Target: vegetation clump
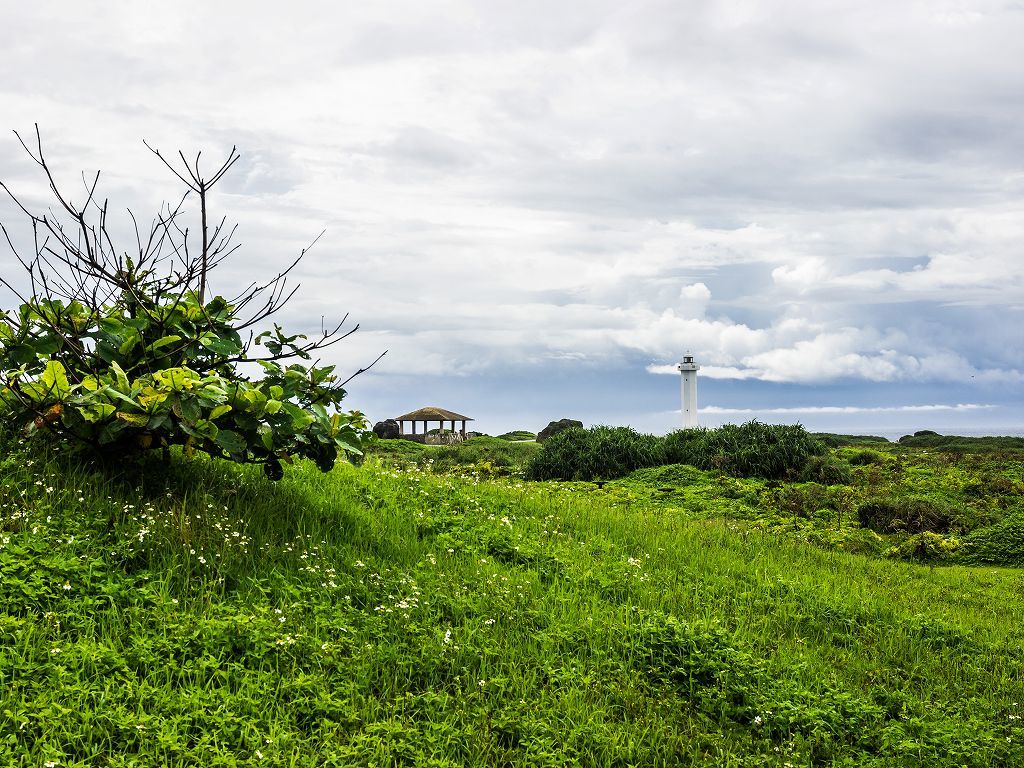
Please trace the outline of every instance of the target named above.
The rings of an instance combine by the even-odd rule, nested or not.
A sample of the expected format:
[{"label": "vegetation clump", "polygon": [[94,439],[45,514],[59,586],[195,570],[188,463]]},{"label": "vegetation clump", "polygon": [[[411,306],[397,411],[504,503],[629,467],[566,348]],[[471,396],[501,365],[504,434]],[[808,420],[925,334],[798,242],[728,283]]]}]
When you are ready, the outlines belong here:
[{"label": "vegetation clump", "polygon": [[891,547],[885,554],[889,557],[928,563],[950,563],[956,560],[964,545],[963,540],[955,536],[945,536],[941,534],[929,531],[924,531],[910,536]]},{"label": "vegetation clump", "polygon": [[868,501],[860,505],[857,510],[858,518],[861,525],[879,533],[899,533],[916,534],[927,532],[942,534],[949,532],[953,521],[953,513],[948,505],[923,497],[909,497],[879,498]]},{"label": "vegetation clump", "polygon": [[[325,472],[342,456],[359,458],[365,421],[360,413],[336,410],[346,394],[332,367],[304,362],[355,330],[342,331],[343,322],[311,339],[303,334],[289,334],[271,320],[295,292],[286,290],[286,279],[295,263],[266,282],[253,284],[232,299],[210,294],[209,275],[236,249],[224,221],[207,225],[207,194],[240,158],[233,148],[226,161],[208,177],[200,168],[199,158],[176,167],[154,152],[188,188],[179,206],[160,212],[146,231],[137,230],[134,256],[115,246],[107,222],[108,203],[96,199],[98,173],[81,204],[74,204],[58,190],[39,142],[31,155],[49,181],[60,213],[33,214],[15,198],[36,234],[33,254],[16,252],[32,292],[23,293],[8,274],[0,280],[21,302],[16,311],[0,313],[0,418],[24,430],[25,436],[60,441],[65,448],[116,461],[154,449],[181,446],[187,456],[199,451],[236,462],[261,464],[273,480],[283,476],[282,462],[308,456]],[[201,211],[198,246],[181,219],[193,198]]]},{"label": "vegetation clump", "polygon": [[654,436],[640,433],[629,427],[594,426],[588,429],[575,427],[562,431],[547,439],[527,467],[527,477],[536,480],[590,480],[622,477],[637,469],[665,464],[662,441]]},{"label": "vegetation clump", "polygon": [[1024,451],[1024,437],[1002,436],[969,437],[952,435],[947,436],[928,430],[923,430],[899,438],[898,444],[904,447],[925,448],[933,450],[954,453],[988,453],[1019,452]]},{"label": "vegetation clump", "polygon": [[675,463],[686,463],[705,469],[717,469],[736,477],[761,477],[767,479],[794,479],[799,477],[811,457],[825,454],[828,448],[799,425],[770,425],[753,420],[741,425],[728,424],[716,429],[690,429],[672,433],[665,438],[665,453],[668,460]]},{"label": "vegetation clump", "polygon": [[538,434],[524,430],[514,430],[498,436],[501,439],[509,441],[531,441],[536,440]]},{"label": "vegetation clump", "polygon": [[801,472],[801,479],[805,482],[812,482],[824,485],[847,485],[852,482],[853,474],[849,464],[831,455],[816,455],[808,458]]},{"label": "vegetation clump", "polygon": [[966,563],[977,565],[999,565],[1020,567],[1024,566],[1024,513],[1015,513],[992,525],[973,531],[964,538],[964,549],[961,560]]},{"label": "vegetation clump", "polygon": [[[588,429],[570,429],[548,440],[529,466],[527,474],[532,479],[590,480],[621,477],[636,469],[664,464],[687,464],[706,470],[718,470],[735,477],[760,477],[768,479],[794,479],[799,477],[809,459],[826,453],[827,448],[798,425],[770,425],[753,421],[740,425],[726,425],[717,429],[696,428],[677,431],[662,438],[639,433],[630,428],[595,427]],[[841,467],[831,473],[841,472]]]}]

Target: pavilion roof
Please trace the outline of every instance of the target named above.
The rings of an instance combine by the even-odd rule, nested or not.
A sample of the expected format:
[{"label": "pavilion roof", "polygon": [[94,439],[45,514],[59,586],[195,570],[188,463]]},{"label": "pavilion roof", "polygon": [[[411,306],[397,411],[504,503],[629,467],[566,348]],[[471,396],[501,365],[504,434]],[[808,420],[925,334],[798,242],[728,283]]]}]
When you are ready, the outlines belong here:
[{"label": "pavilion roof", "polygon": [[428,406],[411,412],[401,416],[394,417],[396,421],[412,421],[439,420],[472,421],[472,418],[459,414],[449,410],[433,406]]}]

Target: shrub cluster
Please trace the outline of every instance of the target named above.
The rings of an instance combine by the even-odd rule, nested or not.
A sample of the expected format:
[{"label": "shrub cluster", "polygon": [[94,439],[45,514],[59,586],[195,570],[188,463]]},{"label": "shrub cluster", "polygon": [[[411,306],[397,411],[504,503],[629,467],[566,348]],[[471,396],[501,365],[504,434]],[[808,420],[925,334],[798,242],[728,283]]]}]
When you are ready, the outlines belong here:
[{"label": "shrub cluster", "polygon": [[768,479],[797,479],[811,457],[824,455],[828,448],[799,425],[769,425],[754,420],[741,425],[728,424],[714,430],[704,429],[683,430],[669,434],[664,440],[667,461],[671,463],[685,463],[707,470],[717,469],[737,477],[762,477]]},{"label": "shrub cluster", "polygon": [[[527,468],[527,476],[532,479],[582,480],[609,479],[623,476],[637,469],[670,464],[687,464],[706,470],[719,470],[736,477],[756,476],[771,479],[793,479],[800,476],[811,457],[826,454],[827,448],[798,425],[770,425],[752,421],[742,425],[726,425],[717,429],[691,429],[674,432],[663,438],[639,433],[630,428],[601,426],[588,429],[570,429],[549,439]],[[842,473],[842,467],[828,469],[829,480]]]},{"label": "shrub cluster", "polygon": [[531,479],[589,480],[618,478],[638,469],[665,464],[662,441],[658,437],[640,433],[628,427],[595,426],[588,429],[575,427],[563,431],[547,439],[527,468],[527,477]]},{"label": "shrub cluster", "polygon": [[903,533],[916,534],[924,532],[941,533],[949,532],[953,524],[954,512],[946,505],[926,498],[910,496],[912,497],[880,498],[865,502],[858,507],[858,517],[861,526],[882,533]]},{"label": "shrub cluster", "polygon": [[965,547],[962,556],[962,561],[969,564],[986,565],[1024,566],[1024,514],[1014,514],[989,527],[974,531],[964,540]]}]

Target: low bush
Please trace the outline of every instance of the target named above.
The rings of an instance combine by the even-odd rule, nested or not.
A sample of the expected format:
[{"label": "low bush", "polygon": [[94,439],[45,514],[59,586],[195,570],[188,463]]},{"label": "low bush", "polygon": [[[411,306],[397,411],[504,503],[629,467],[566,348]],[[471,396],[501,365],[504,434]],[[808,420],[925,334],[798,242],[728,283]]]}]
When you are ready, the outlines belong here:
[{"label": "low bush", "polygon": [[535,433],[524,430],[516,430],[497,436],[501,439],[509,441],[529,441],[536,440],[537,435]]},{"label": "low bush", "polygon": [[1024,451],[1024,437],[1014,436],[988,436],[982,437],[948,436],[925,430],[901,437],[898,442],[901,446],[908,447],[925,448],[933,450],[954,453],[996,453]]},{"label": "low bush", "polygon": [[561,432],[547,439],[540,450],[527,466],[527,478],[538,480],[579,480],[610,479],[624,476],[637,469],[665,464],[662,440],[652,435],[642,434],[628,427],[596,426],[588,429],[572,428]]},{"label": "low bush", "polygon": [[668,487],[681,487],[701,482],[706,478],[703,472],[689,465],[679,464],[668,464],[660,466],[640,469],[630,474],[628,479],[642,485],[659,488]]},{"label": "low bush", "polygon": [[848,454],[847,461],[852,465],[856,466],[877,465],[881,465],[886,462],[886,458],[885,454],[869,449],[861,449]]},{"label": "low bush", "polygon": [[766,479],[793,479],[798,478],[811,457],[825,454],[828,448],[799,425],[769,425],[754,420],[741,425],[728,424],[714,430],[694,429],[672,433],[665,438],[665,454],[669,462],[690,464],[703,469],[717,469],[737,477],[762,477]]},{"label": "low bush", "polygon": [[430,451],[428,455],[434,459],[434,469],[444,471],[454,468],[488,463],[495,474],[505,474],[514,469],[524,467],[540,448],[534,443],[512,443],[505,439],[493,437],[474,437],[463,442],[437,448]]},{"label": "low bush", "polygon": [[974,531],[964,539],[964,550],[961,560],[967,564],[982,565],[1024,566],[1024,514],[1015,514],[1004,519],[994,525]]},{"label": "low bush", "polygon": [[858,516],[861,526],[882,533],[902,533],[917,534],[922,532],[943,533],[949,532],[954,520],[954,513],[947,505],[922,497],[901,497],[897,498],[880,498],[867,501],[858,507]]},{"label": "low bush", "polygon": [[828,455],[810,456],[805,464],[800,478],[805,482],[812,482],[824,485],[849,485],[853,479],[853,474],[848,464]]},{"label": "low bush", "polygon": [[887,438],[881,436],[861,435],[852,435],[829,433],[812,433],[812,436],[816,438],[830,447],[835,448],[859,445],[866,443],[873,444],[886,444],[890,442]]},{"label": "low bush", "polygon": [[927,530],[909,537],[887,550],[885,555],[892,558],[931,563],[952,563],[963,546],[962,540],[954,536],[945,536]]}]

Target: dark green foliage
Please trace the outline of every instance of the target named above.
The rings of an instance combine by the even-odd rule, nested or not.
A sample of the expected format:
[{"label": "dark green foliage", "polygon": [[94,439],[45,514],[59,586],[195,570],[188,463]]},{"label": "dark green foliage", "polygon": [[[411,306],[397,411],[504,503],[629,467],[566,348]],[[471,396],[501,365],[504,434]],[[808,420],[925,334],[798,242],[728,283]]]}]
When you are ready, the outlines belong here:
[{"label": "dark green foliage", "polygon": [[926,448],[937,451],[956,453],[988,453],[1017,452],[1024,451],[1024,437],[1004,436],[971,437],[961,436],[944,436],[934,432],[925,430],[901,437],[897,443],[905,447]]},{"label": "dark green foliage", "polygon": [[580,421],[566,418],[551,422],[537,434],[536,438],[537,442],[544,442],[549,438],[563,431],[574,428],[583,428],[583,423]]},{"label": "dark green foliage", "polygon": [[15,253],[30,276],[35,295],[22,296],[3,274],[0,282],[21,300],[16,310],[0,312],[0,417],[30,438],[58,443],[114,464],[152,450],[181,446],[187,456],[197,451],[236,462],[262,464],[268,477],[279,480],[294,457],[310,458],[326,473],[340,457],[359,458],[365,421],[360,413],[336,410],[346,394],[331,367],[305,363],[335,340],[341,325],[311,341],[303,334],[289,334],[267,320],[286,303],[285,270],[264,284],[255,283],[230,302],[208,290],[208,275],[233,249],[223,223],[207,230],[206,193],[239,158],[234,151],[209,181],[201,176],[197,161],[178,176],[201,202],[201,246],[192,251],[180,208],[159,214],[147,237],[139,230],[135,257],[114,246],[106,226],[107,208],[89,198],[82,207],[73,207],[54,186],[41,150],[33,159],[46,171],[61,211],[72,221],[66,225],[52,214],[38,216],[21,207],[34,229],[37,252],[32,256]]},{"label": "dark green foliage", "polygon": [[767,479],[794,479],[799,477],[809,457],[826,454],[826,446],[807,432],[801,425],[769,425],[754,420],[741,425],[728,424],[716,429],[691,429],[672,433],[665,438],[665,452],[668,462],[691,464],[703,469],[717,469],[737,477],[761,477]]},{"label": "dark green foliage", "polygon": [[595,426],[588,429],[572,428],[558,433],[544,442],[541,449],[527,467],[527,478],[538,480],[579,480],[610,479],[624,476],[637,469],[664,464],[664,453],[661,440],[654,436],[640,433],[628,427]]},{"label": "dark green foliage", "polygon": [[507,474],[514,470],[522,468],[538,452],[539,446],[534,443],[514,443],[502,438],[480,436],[471,438],[461,443],[438,447],[427,454],[433,459],[435,471],[445,471],[457,468],[476,467],[490,474]]},{"label": "dark green foliage", "polygon": [[513,430],[515,431],[508,432],[499,436],[500,439],[511,441],[528,441],[535,440],[537,436],[536,434],[525,430]]},{"label": "dark green foliage", "polygon": [[500,438],[482,436],[470,438],[463,442],[445,446],[430,446],[406,440],[377,440],[366,448],[367,455],[376,456],[389,463],[401,466],[416,466],[438,473],[472,471],[487,475],[505,475],[520,472],[541,447],[534,442],[514,442]]},{"label": "dark green foliage", "polygon": [[923,532],[948,533],[953,523],[954,514],[948,505],[927,498],[911,496],[912,497],[880,498],[863,503],[858,507],[857,514],[861,525],[879,533],[904,533],[915,534]]},{"label": "dark green foliage", "polygon": [[872,444],[886,444],[890,442],[887,438],[881,436],[859,435],[851,435],[831,433],[820,433],[816,432],[811,435],[832,448],[836,448],[859,445],[867,443]]},{"label": "dark green foliage", "polygon": [[661,487],[682,487],[705,481],[706,474],[690,465],[680,464],[668,464],[655,467],[639,469],[630,474],[628,480],[656,488]]},{"label": "dark green foliage", "polygon": [[752,421],[742,425],[726,425],[714,430],[699,428],[676,431],[660,439],[650,435],[643,435],[629,428],[595,427],[587,430],[575,429],[562,433],[569,436],[550,446],[547,440],[528,470],[528,477],[535,479],[591,480],[620,477],[636,469],[664,464],[687,464],[706,470],[717,470],[736,477],[762,477],[768,479],[798,478],[808,458],[826,453],[826,447],[807,433],[801,425],[770,425]]},{"label": "dark green foliage", "polygon": [[874,450],[868,449],[862,449],[848,454],[847,459],[848,463],[855,466],[880,465],[885,463],[887,458],[884,454]]},{"label": "dark green foliage", "polygon": [[1010,516],[991,526],[974,531],[965,537],[961,560],[967,564],[986,565],[1024,566],[1024,514],[1019,513]]},{"label": "dark green foliage", "polygon": [[810,456],[801,473],[801,479],[806,482],[812,482],[824,485],[832,485],[851,484],[853,475],[849,464],[829,455]]}]

